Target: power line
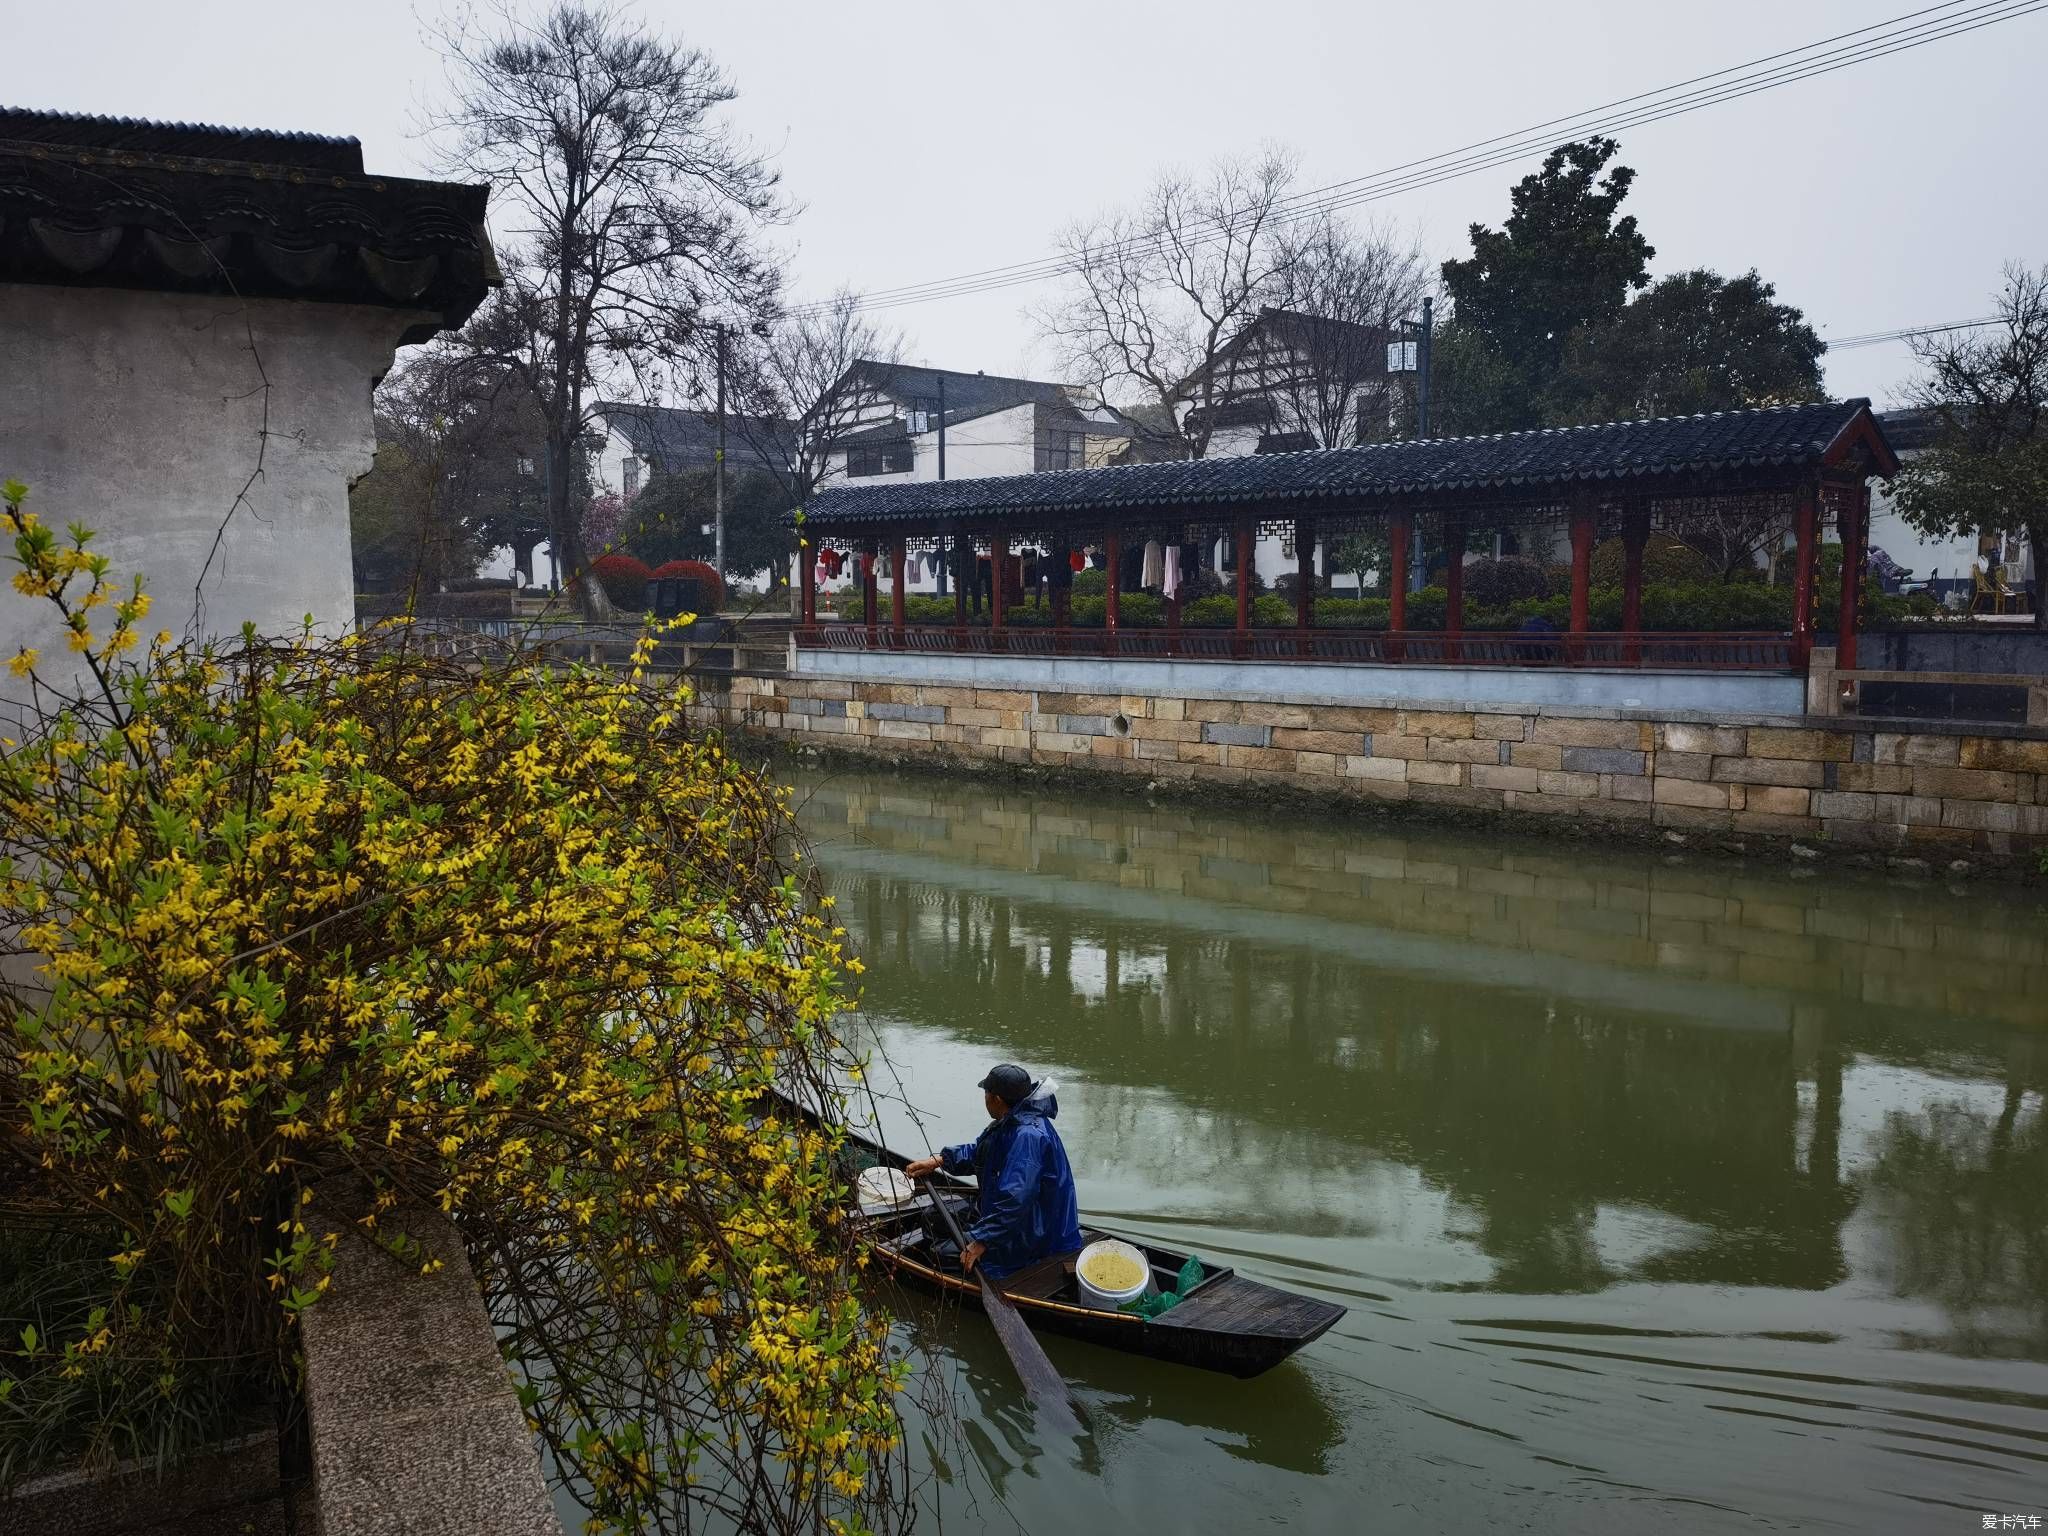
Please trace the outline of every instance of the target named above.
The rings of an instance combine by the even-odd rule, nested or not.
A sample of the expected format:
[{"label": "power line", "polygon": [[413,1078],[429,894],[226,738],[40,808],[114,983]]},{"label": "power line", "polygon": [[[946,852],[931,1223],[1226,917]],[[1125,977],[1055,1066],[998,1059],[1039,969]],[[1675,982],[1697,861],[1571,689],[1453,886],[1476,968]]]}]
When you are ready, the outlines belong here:
[{"label": "power line", "polygon": [[[1302,193],[1276,204],[1274,223],[1292,222],[1466,176],[1547,150],[1559,141],[1642,126],[2025,16],[2048,7],[2048,0],[1951,0],[1878,23],[1616,101],[1379,172]],[[1035,283],[1074,269],[1073,259],[1060,255],[872,293],[857,301],[862,310],[892,308]],[[1141,237],[1103,247],[1105,255],[1138,254],[1158,242]],[[1218,224],[1196,241],[1220,239],[1231,231]],[[796,313],[818,313],[830,303],[797,306]]]},{"label": "power line", "polygon": [[1855,349],[1923,336],[1985,327],[2002,323],[2003,316],[1990,316],[1975,319],[1871,333],[1825,342],[1826,350],[1830,352]]}]

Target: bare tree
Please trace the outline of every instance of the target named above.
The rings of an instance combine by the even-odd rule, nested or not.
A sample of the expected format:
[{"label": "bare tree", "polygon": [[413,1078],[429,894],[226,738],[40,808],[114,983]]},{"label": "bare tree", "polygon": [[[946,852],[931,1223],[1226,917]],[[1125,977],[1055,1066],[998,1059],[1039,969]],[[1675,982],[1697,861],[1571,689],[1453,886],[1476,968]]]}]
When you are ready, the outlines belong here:
[{"label": "bare tree", "polygon": [[[442,38],[454,78],[454,104],[430,122],[443,138],[451,171],[488,180],[513,238],[504,253],[506,284],[488,310],[450,345],[469,348],[471,366],[514,373],[541,411],[549,533],[557,570],[572,576],[588,564],[573,488],[598,390],[631,378],[641,387],[609,392],[650,396],[660,371],[711,346],[708,315],[759,313],[771,303],[779,274],[757,244],[759,229],[784,213],[774,169],[718,119],[736,89],[708,54],[653,35],[610,4],[560,4],[535,22],[501,11],[493,37],[458,28]],[[602,616],[605,601],[595,582],[582,581],[574,588],[586,616]]]},{"label": "bare tree", "polygon": [[1335,448],[1388,438],[1397,408],[1387,368],[1387,344],[1406,335],[1431,284],[1429,265],[1419,245],[1379,226],[1356,229],[1326,212],[1282,233],[1274,287],[1275,314],[1267,316],[1254,343],[1260,353],[1254,386],[1272,402],[1277,430],[1305,436],[1317,447]]},{"label": "bare tree", "polygon": [[2023,533],[2028,540],[2033,566],[2032,605],[2036,627],[2048,627],[2048,264],[2035,272],[2015,262],[2006,266],[1995,328],[1924,335],[1913,343],[1922,372],[1913,390],[1914,403],[1934,413],[1938,433],[1926,453],[1904,467],[1893,483],[1892,495],[1905,520],[1925,531],[1944,536]]},{"label": "bare tree", "polygon": [[[739,387],[753,414],[741,431],[757,455],[778,478],[800,523],[806,504],[822,484],[834,453],[857,428],[857,409],[871,385],[859,363],[885,370],[901,362],[904,342],[899,332],[881,329],[862,317],[859,294],[842,289],[823,305],[800,310],[778,320],[741,356]],[[772,434],[778,442],[755,441],[760,434]]]},{"label": "bare tree", "polygon": [[1203,458],[1215,427],[1215,409],[1226,387],[1217,366],[1234,335],[1271,299],[1287,249],[1277,235],[1281,203],[1296,174],[1293,156],[1271,148],[1253,161],[1221,160],[1199,178],[1172,171],[1161,176],[1136,205],[1063,230],[1059,240],[1069,271],[1065,295],[1035,315],[1041,332],[1055,348],[1062,366],[1107,397],[1137,394],[1172,425],[1170,443],[1187,458]]}]

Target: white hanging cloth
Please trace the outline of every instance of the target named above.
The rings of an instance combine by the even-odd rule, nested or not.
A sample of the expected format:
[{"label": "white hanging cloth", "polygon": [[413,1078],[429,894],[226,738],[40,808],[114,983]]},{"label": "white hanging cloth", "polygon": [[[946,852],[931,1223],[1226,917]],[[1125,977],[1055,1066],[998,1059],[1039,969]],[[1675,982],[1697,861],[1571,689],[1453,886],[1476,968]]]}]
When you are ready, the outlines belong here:
[{"label": "white hanging cloth", "polygon": [[1140,586],[1147,589],[1156,589],[1162,585],[1163,579],[1162,546],[1157,540],[1147,542],[1144,548]]},{"label": "white hanging cloth", "polygon": [[1180,557],[1181,551],[1178,545],[1167,546],[1164,555],[1164,565],[1161,589],[1165,598],[1171,600],[1176,597],[1180,583]]}]

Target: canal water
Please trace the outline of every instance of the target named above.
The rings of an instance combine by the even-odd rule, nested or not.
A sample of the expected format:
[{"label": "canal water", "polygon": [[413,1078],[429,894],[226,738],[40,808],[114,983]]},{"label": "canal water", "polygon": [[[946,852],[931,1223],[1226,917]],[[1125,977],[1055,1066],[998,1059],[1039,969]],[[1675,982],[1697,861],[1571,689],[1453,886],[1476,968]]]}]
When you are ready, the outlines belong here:
[{"label": "canal water", "polygon": [[1054,1076],[1084,1219],[1185,1249],[1350,1309],[1334,1331],[1251,1383],[1048,1339],[1093,1426],[1080,1444],[1043,1444],[987,1324],[946,1306],[901,1304],[923,1399],[910,1408],[922,1495],[949,1531],[1195,1533],[1244,1531],[1976,1531],[1986,1515],[2048,1515],[2048,923],[2040,896],[1712,862],[1675,848],[1623,853],[1340,819],[1283,820],[932,778],[798,776],[801,822],[867,969],[864,1017],[925,1128],[896,1103],[880,1112],[898,1148],[972,1138],[984,1122],[974,1081],[999,1059]]}]

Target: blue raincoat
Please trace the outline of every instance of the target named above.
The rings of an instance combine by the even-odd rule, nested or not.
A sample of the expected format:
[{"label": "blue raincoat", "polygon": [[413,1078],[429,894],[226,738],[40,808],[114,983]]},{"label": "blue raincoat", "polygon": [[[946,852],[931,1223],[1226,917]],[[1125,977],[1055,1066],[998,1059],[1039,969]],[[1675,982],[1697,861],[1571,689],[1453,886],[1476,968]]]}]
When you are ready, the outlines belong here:
[{"label": "blue raincoat", "polygon": [[1058,1113],[1051,1082],[1045,1082],[1001,1119],[992,1123],[976,1141],[945,1147],[940,1154],[944,1171],[957,1175],[975,1174],[978,1182],[978,1218],[965,1230],[968,1239],[987,1245],[979,1267],[995,1280],[1048,1256],[1076,1251],[1082,1246],[1074,1181],[1061,1139],[1051,1123]]}]

